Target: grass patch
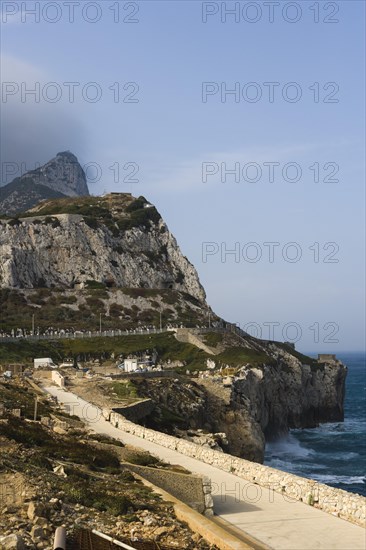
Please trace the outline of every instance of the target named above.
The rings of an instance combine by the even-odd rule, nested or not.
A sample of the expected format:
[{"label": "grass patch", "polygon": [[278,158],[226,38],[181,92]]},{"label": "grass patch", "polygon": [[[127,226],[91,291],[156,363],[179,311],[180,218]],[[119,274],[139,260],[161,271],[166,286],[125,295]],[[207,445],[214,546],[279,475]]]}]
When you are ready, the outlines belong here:
[{"label": "grass patch", "polygon": [[159,459],[147,453],[131,451],[127,451],[124,456],[124,460],[132,464],[143,466],[153,466],[160,463]]},{"label": "grass patch", "polygon": [[241,347],[229,347],[219,354],[214,357],[217,359],[223,364],[235,367],[245,365],[243,364],[249,363],[254,366],[259,365],[264,363],[268,365],[275,364],[275,361],[270,357],[264,353],[252,349]]},{"label": "grass patch", "polygon": [[215,347],[223,341],[223,334],[218,332],[209,332],[204,335],[203,342],[206,344],[210,346]]},{"label": "grass patch", "polygon": [[135,399],[139,397],[137,391],[137,389],[132,380],[128,380],[124,382],[115,382],[112,384],[112,388],[117,397],[123,400],[128,399]]},{"label": "grass patch", "polygon": [[78,339],[69,339],[50,341],[29,341],[20,339],[17,343],[2,343],[0,350],[0,362],[31,362],[34,357],[51,357],[56,362],[60,362],[67,357],[77,358],[79,356],[108,359],[113,352],[115,356],[146,352],[147,349],[156,350],[160,361],[175,360],[184,361],[189,369],[191,366],[205,368],[205,360],[210,356],[203,351],[190,344],[179,342],[171,332],[155,334],[132,335],[117,337],[105,337]]}]

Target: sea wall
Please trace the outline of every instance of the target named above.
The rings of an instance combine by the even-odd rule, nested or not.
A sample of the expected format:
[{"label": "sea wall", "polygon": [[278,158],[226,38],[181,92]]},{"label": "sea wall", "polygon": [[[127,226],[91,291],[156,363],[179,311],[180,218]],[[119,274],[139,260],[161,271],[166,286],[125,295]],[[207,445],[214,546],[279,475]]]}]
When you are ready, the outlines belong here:
[{"label": "sea wall", "polygon": [[[334,515],[362,526],[365,526],[366,499],[359,495],[354,494],[319,483],[313,480],[307,479],[256,463],[204,447],[198,445],[194,443],[152,430],[131,422],[118,413],[112,411],[110,415],[110,422],[116,427],[124,431],[152,442],[177,451],[182,454],[196,459],[237,476],[251,483],[280,493],[286,501],[301,501]],[[247,494],[252,492],[247,490]]]}]

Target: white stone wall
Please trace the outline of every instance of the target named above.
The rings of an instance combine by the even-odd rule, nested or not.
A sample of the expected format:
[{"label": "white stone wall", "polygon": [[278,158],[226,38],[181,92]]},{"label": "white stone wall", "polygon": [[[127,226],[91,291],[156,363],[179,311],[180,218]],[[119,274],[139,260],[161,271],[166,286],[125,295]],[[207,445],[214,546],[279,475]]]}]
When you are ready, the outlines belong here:
[{"label": "white stone wall", "polygon": [[65,379],[63,375],[60,372],[56,371],[52,371],[52,375],[51,378],[54,383],[61,387],[65,387]]},{"label": "white stone wall", "polygon": [[113,425],[124,431],[179,452],[186,456],[194,458],[242,478],[260,487],[265,487],[283,495],[284,499],[289,502],[294,501],[301,501],[334,515],[362,526],[365,526],[366,499],[359,495],[354,494],[319,483],[313,480],[307,479],[240,458],[200,446],[194,443],[152,430],[126,420],[123,416],[111,411],[110,420]]}]

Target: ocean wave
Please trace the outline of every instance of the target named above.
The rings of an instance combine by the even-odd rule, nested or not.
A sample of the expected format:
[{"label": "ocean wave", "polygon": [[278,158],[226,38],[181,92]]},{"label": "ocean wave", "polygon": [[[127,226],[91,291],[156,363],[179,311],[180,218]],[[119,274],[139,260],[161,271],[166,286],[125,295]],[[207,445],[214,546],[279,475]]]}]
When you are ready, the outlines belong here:
[{"label": "ocean wave", "polygon": [[270,456],[272,459],[277,458],[281,459],[287,457],[291,459],[302,458],[313,456],[316,454],[314,450],[303,446],[301,444],[291,433],[289,435],[276,441],[271,442],[266,445],[266,454]]},{"label": "ocean wave", "polygon": [[271,467],[282,471],[286,471],[307,477],[310,476],[312,471],[316,471],[323,470],[327,469],[327,466],[323,464],[313,463],[310,464],[306,462],[305,463],[292,461],[292,462],[284,460],[274,457],[268,457],[265,461],[266,465]]},{"label": "ocean wave", "polygon": [[312,477],[315,481],[318,481],[325,484],[340,484],[344,485],[361,484],[366,484],[365,476],[349,476],[341,475],[313,474]]}]

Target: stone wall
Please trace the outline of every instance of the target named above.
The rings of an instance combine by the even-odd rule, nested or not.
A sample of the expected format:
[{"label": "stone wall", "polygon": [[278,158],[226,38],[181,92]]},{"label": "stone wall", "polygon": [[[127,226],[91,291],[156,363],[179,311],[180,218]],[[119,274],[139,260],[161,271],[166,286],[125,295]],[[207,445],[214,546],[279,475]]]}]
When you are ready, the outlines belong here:
[{"label": "stone wall", "polygon": [[[237,476],[257,486],[267,488],[281,494],[286,501],[300,501],[318,508],[324,511],[362,526],[365,524],[366,499],[359,495],[354,494],[319,483],[313,480],[307,479],[240,458],[200,446],[194,443],[152,430],[128,421],[118,413],[110,412],[110,422],[121,430],[168,448],[175,450],[185,455],[196,459]],[[258,497],[259,491],[252,491],[257,495],[254,499]],[[247,498],[252,492],[246,491]]]},{"label": "stone wall", "polygon": [[127,468],[143,477],[155,485],[163,489],[194,509],[200,513],[209,516],[213,516],[213,500],[211,494],[211,482],[209,478],[196,475],[180,473],[169,470],[165,468],[154,468],[131,464],[126,464]]},{"label": "stone wall", "polygon": [[[112,451],[124,465],[128,469],[139,475],[151,483],[162,489],[200,513],[209,516],[213,516],[213,500],[211,494],[212,487],[211,480],[205,476],[189,473],[189,474],[165,468],[155,468],[129,463],[131,451],[135,448],[130,446],[124,447],[116,446],[108,443],[104,443],[93,441],[92,443],[97,449]],[[113,416],[113,421],[115,424],[115,419]]]},{"label": "stone wall", "polygon": [[65,379],[63,375],[58,371],[52,371],[52,375],[51,378],[54,383],[61,387],[65,387]]}]

